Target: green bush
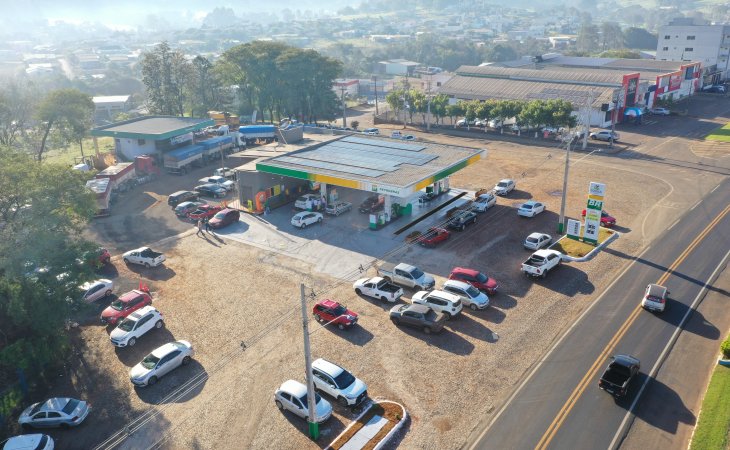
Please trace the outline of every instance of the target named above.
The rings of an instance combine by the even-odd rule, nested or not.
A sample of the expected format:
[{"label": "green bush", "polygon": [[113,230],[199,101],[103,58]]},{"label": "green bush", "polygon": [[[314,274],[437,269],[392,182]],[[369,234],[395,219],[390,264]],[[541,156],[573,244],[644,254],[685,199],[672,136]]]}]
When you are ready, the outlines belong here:
[{"label": "green bush", "polygon": [[721,351],[724,359],[730,359],[730,336],[728,336],[728,337],[721,345]]}]

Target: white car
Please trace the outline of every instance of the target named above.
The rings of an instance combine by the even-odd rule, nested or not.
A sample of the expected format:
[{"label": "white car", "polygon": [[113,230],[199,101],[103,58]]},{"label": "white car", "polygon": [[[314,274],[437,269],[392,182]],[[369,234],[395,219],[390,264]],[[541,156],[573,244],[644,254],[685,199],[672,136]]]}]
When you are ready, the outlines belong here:
[{"label": "white car", "polygon": [[496,195],[506,195],[514,189],[516,185],[515,181],[511,179],[503,179],[498,182],[494,187],[494,191]]},{"label": "white car", "polygon": [[666,300],[669,294],[669,292],[666,287],[655,284],[649,284],[646,289],[644,296],[641,302],[641,306],[646,309],[651,311],[662,312],[666,309]]},{"label": "white car", "polygon": [[99,279],[94,281],[88,282],[78,287],[82,292],[82,301],[89,303],[93,302],[101,298],[107,297],[111,295],[114,287],[112,280],[106,279]]},{"label": "white car", "polygon": [[222,187],[227,191],[233,190],[235,186],[235,182],[227,179],[223,176],[215,175],[214,176],[206,177],[199,180],[200,184],[214,184],[218,185]]},{"label": "white car", "polygon": [[599,130],[601,131],[591,132],[589,136],[590,138],[595,140],[610,141],[613,134],[613,141],[619,141],[619,134],[610,130]]},{"label": "white car", "polygon": [[356,294],[363,295],[373,298],[379,299],[383,301],[396,302],[404,294],[403,289],[396,285],[389,282],[385,279],[381,277],[375,277],[371,278],[358,279],[353,285]]},{"label": "white car", "polygon": [[489,305],[489,299],[487,295],[475,287],[467,283],[456,280],[447,280],[444,284],[442,290],[460,297],[463,304],[473,310],[481,310],[487,308]]},{"label": "white car", "polygon": [[341,214],[352,210],[352,204],[349,202],[343,202],[339,201],[334,203],[328,204],[325,208],[325,213],[336,216],[338,216]]},{"label": "white car", "polygon": [[4,450],[54,450],[54,441],[50,436],[43,434],[26,434],[13,437],[7,440],[2,448]]},{"label": "white car", "polygon": [[310,225],[322,222],[323,218],[323,214],[316,212],[309,212],[305,211],[296,214],[292,217],[291,222],[292,225],[299,228],[305,228]]},{"label": "white car", "polygon": [[18,422],[23,429],[36,428],[44,428],[57,427],[64,428],[75,427],[81,424],[88,415],[91,410],[91,405],[84,401],[71,398],[51,398],[46,401],[33,404],[24,410],[19,417]]},{"label": "white car", "polygon": [[310,203],[321,198],[316,194],[305,194],[297,198],[295,202],[295,208],[304,210],[308,209],[307,203],[310,202]]},{"label": "white car", "polygon": [[447,320],[461,312],[462,308],[462,303],[460,297],[448,292],[437,290],[431,291],[420,291],[413,295],[412,299],[412,303],[427,306],[436,311],[444,314]]},{"label": "white car", "polygon": [[123,254],[123,261],[127,264],[136,264],[143,265],[148,268],[151,267],[155,267],[160,265],[167,259],[162,253],[156,252],[147,247],[142,247],[137,249],[128,251]]},{"label": "white car", "polygon": [[491,193],[480,194],[474,201],[471,206],[471,209],[477,212],[484,212],[488,209],[496,204],[496,197]]},{"label": "white car", "polygon": [[[308,419],[308,406],[307,389],[305,385],[295,380],[287,380],[275,391],[274,398],[276,406],[281,410],[288,410],[302,418]],[[315,392],[315,422],[320,423],[325,422],[332,414],[332,405]]]},{"label": "white car", "polygon": [[194,354],[192,346],[189,342],[182,340],[168,343],[158,348],[148,355],[139,363],[130,370],[130,379],[133,384],[141,387],[154,385],[160,378],[179,366],[189,364]]},{"label": "white car", "polygon": [[363,133],[367,135],[379,135],[379,129],[377,128],[368,128],[363,130]]},{"label": "white car", "polygon": [[552,238],[549,234],[539,233],[535,232],[530,234],[523,243],[523,247],[527,249],[534,250],[538,250],[548,245],[552,242]]},{"label": "white car", "polygon": [[313,382],[316,389],[329,395],[336,399],[339,404],[344,407],[357,405],[367,398],[367,385],[362,381],[343,368],[335,364],[321,358],[316,360],[312,364]]},{"label": "white car", "polygon": [[534,201],[533,199],[522,204],[517,210],[518,216],[529,217],[533,217],[538,214],[543,212],[545,209],[545,205],[539,202]]},{"label": "white car", "polygon": [[667,116],[671,115],[671,111],[665,108],[657,107],[659,108],[652,108],[650,111],[651,114],[656,115],[660,115]]},{"label": "white car", "polygon": [[161,329],[164,325],[164,316],[155,307],[148,305],[134,312],[121,321],[117,326],[110,334],[110,342],[117,347],[134,346],[138,338],[153,329]]}]

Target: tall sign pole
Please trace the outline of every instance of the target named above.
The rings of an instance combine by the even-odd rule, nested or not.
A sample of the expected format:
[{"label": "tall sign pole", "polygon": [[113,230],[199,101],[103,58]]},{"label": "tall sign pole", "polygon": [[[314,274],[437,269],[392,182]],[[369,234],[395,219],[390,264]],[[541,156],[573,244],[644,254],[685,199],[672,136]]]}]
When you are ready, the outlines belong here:
[{"label": "tall sign pole", "polygon": [[305,288],[304,284],[300,284],[300,293],[304,343],[304,348],[306,372],[307,392],[308,413],[309,435],[311,439],[316,440],[319,436],[319,425],[316,421],[315,415],[316,397],[312,375],[312,366],[310,344],[307,309],[306,304]]},{"label": "tall sign pole", "polygon": [[566,139],[566,151],[565,164],[563,186],[560,213],[558,227],[558,233],[562,234],[564,232],[565,224],[565,210],[567,193],[568,185],[570,158],[571,147],[572,139]]},{"label": "tall sign pole", "polygon": [[583,240],[586,242],[596,245],[598,244],[600,221],[602,214],[606,186],[602,183],[594,182],[590,182],[586,210],[585,222]]}]

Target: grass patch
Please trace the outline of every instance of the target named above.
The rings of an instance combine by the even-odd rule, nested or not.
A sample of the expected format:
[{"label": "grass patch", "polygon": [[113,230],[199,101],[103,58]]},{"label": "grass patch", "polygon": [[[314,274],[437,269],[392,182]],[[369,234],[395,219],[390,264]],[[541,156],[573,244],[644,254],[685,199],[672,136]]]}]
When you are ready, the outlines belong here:
[{"label": "grass patch", "polygon": [[[594,245],[581,241],[570,239],[566,237],[563,237],[554,244],[550,249],[555,250],[572,257],[582,257],[586,255],[591,251],[596,248]],[[599,229],[598,244],[602,243],[607,239],[614,234],[614,231],[601,227]]]},{"label": "grass patch", "polygon": [[[64,148],[51,149],[45,152],[45,157],[48,162],[57,163],[67,165],[73,165],[75,156],[81,158],[81,151],[78,143],[73,143]],[[100,153],[109,152],[113,152],[114,148],[114,141],[112,137],[97,137],[99,149]],[[83,142],[84,155],[88,156],[95,154],[95,150],[92,138],[85,138]]]},{"label": "grass patch", "polygon": [[690,446],[690,450],[710,450],[727,449],[730,443],[729,439],[730,429],[730,368],[718,365],[714,371],[702,404],[701,413]]},{"label": "grass patch", "polygon": [[706,140],[724,142],[730,142],[730,123],[725,125],[714,130],[705,137]]}]

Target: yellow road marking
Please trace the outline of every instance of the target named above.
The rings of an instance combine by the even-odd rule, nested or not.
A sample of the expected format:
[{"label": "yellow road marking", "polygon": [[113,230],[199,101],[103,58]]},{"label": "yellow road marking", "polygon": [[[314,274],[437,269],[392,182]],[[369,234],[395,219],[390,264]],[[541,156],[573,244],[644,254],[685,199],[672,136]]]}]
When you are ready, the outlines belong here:
[{"label": "yellow road marking", "polygon": [[[641,310],[640,304],[637,306],[606,346],[599,356],[591,366],[560,410],[536,446],[535,450],[545,450],[550,443],[577,401],[587,387],[589,380],[593,378],[608,354],[613,351],[616,344],[625,334],[628,329],[633,323]],[[663,284],[679,264],[683,262],[689,254],[707,235],[730,210],[729,204],[692,242],[677,258],[667,270],[665,271],[656,284]]]}]

